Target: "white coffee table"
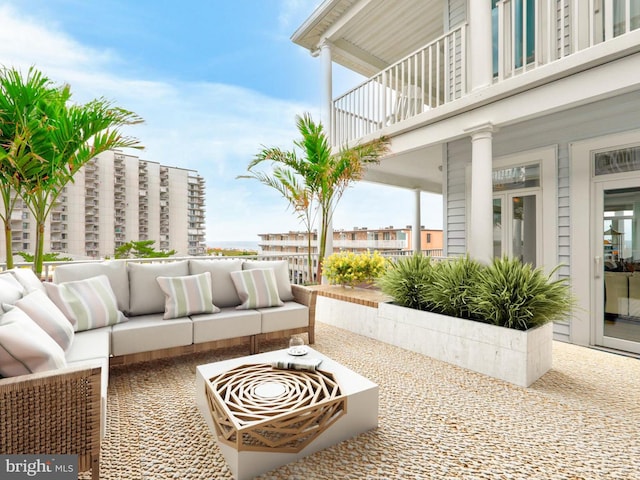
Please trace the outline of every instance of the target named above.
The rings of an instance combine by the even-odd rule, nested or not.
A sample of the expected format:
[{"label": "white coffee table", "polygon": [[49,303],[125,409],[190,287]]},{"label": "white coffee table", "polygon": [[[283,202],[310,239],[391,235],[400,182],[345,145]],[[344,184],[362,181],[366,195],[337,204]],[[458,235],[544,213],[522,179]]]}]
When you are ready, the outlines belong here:
[{"label": "white coffee table", "polygon": [[[318,369],[323,373],[307,375],[285,370],[272,370],[268,365],[275,361],[290,358],[284,349],[198,366],[196,373],[196,402],[214,436],[236,480],[250,479],[281,466],[292,462],[378,426],[378,385],[316,351],[310,348],[305,358],[318,358],[323,360]],[[295,395],[298,390],[309,390],[317,403],[310,407],[307,399],[286,398]],[[244,395],[248,409],[252,416],[242,416]],[[298,447],[286,435],[302,439]],[[268,412],[271,398],[275,407],[274,412]],[[251,427],[256,425],[261,429],[256,436]],[[298,434],[299,426],[310,427]],[[278,428],[272,429],[275,422]]]}]

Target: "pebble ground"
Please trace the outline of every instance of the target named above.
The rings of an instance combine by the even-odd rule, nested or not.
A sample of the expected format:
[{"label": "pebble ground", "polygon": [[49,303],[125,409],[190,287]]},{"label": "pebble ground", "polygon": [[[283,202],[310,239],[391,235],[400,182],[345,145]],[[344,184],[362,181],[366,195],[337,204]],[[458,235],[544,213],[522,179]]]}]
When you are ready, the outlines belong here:
[{"label": "pebble ground", "polygon": [[[300,479],[488,479],[640,480],[640,360],[554,341],[553,368],[529,388],[522,388],[326,325],[317,323],[315,348],[380,385],[379,428],[258,477],[265,480]],[[101,479],[232,479],[227,466],[194,402],[195,366],[247,353],[243,350],[234,349],[111,369],[108,397],[108,423],[101,456]],[[272,343],[264,349],[284,348],[282,344]]]}]

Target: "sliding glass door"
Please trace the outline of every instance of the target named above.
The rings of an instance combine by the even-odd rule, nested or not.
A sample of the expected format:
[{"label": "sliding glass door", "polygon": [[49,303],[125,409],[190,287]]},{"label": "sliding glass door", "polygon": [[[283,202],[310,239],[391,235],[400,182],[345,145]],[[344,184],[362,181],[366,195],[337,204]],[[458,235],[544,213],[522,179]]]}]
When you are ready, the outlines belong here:
[{"label": "sliding glass door", "polygon": [[623,179],[596,183],[596,202],[595,223],[597,243],[595,286],[596,298],[596,343],[603,346],[640,353],[640,179]]}]

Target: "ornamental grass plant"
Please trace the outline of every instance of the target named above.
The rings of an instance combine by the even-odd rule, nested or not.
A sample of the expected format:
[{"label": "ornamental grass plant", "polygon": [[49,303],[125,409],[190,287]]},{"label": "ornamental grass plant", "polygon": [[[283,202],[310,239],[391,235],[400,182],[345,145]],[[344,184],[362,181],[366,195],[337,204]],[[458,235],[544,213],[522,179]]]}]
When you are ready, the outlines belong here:
[{"label": "ornamental grass plant", "polygon": [[392,297],[393,301],[397,304],[406,307],[421,310],[429,310],[430,306],[425,300],[424,291],[432,284],[433,272],[433,263],[431,258],[427,256],[417,255],[400,258],[395,263],[391,263],[384,274],[375,282],[382,292]]},{"label": "ornamental grass plant", "polygon": [[480,263],[465,256],[448,261],[435,262],[432,269],[431,282],[429,288],[424,288],[421,292],[423,303],[430,306],[430,310],[441,314],[463,318],[472,318],[473,297],[479,281],[479,277],[482,267]]},{"label": "ornamental grass plant", "polygon": [[403,258],[391,265],[377,283],[382,292],[390,296],[397,305],[496,325],[519,330],[526,330],[553,321],[566,319],[575,304],[567,278],[553,279],[557,266],[548,276],[542,268],[536,268],[517,259],[505,257],[496,259],[487,267],[466,256],[434,263],[430,257],[416,256]]},{"label": "ornamental grass plant", "polygon": [[531,265],[522,263],[517,259],[504,257],[494,260],[492,264],[480,271],[479,277],[470,299],[473,305],[473,314],[484,321],[500,326],[521,330],[526,330],[556,320],[562,320],[569,315],[574,305],[574,301],[570,291],[570,286],[567,278],[551,280],[558,266],[547,276],[542,268],[535,268]]}]

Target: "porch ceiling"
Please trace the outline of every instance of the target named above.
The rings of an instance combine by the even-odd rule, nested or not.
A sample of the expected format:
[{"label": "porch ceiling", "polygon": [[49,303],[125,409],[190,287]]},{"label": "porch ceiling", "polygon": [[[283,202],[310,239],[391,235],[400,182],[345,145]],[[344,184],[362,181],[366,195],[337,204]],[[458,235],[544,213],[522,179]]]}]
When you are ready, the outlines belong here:
[{"label": "porch ceiling", "polygon": [[443,33],[443,19],[445,2],[441,0],[405,0],[394,2],[393,8],[389,8],[388,2],[384,0],[325,0],[292,36],[293,42],[315,53],[325,38],[332,44],[332,57],[333,61],[367,77],[372,76],[407,55],[425,45]]},{"label": "porch ceiling", "polygon": [[370,182],[411,189],[418,189],[428,192],[441,194],[443,178],[441,168],[443,160],[443,150],[441,145],[436,145],[395,154],[393,153],[381,160],[380,164],[369,167],[363,180]]}]

